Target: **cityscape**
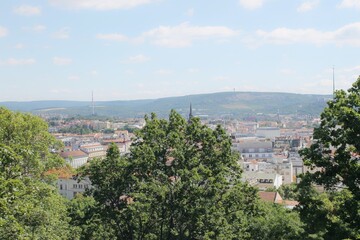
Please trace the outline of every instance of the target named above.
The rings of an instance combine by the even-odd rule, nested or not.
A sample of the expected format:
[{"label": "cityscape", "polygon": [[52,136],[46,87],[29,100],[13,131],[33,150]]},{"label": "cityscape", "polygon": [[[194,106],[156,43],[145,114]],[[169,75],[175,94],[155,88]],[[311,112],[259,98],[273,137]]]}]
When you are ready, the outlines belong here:
[{"label": "cityscape", "polygon": [[360,63],[358,57],[360,42],[360,0],[308,0],[290,1],[256,0],[202,1],[137,0],[15,0],[0,2],[0,239],[100,240],[106,239],[153,240],[208,240],[212,239],[255,240],[317,240],[360,239]]}]

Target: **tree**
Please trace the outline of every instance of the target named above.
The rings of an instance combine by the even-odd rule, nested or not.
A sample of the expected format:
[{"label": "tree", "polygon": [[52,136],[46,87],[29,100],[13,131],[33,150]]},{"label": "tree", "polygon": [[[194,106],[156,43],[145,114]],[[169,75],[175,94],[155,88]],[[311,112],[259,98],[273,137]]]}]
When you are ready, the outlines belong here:
[{"label": "tree", "polygon": [[55,140],[47,131],[47,125],[41,120],[28,114],[14,113],[6,109],[0,108],[0,235],[2,239],[67,239],[70,228],[66,214],[66,210],[65,199],[58,194],[56,188],[44,182],[43,174],[45,170],[53,166],[59,166],[62,162],[60,158],[48,150],[50,149],[59,146]]},{"label": "tree", "polygon": [[213,130],[201,124],[198,118],[191,119],[189,123],[173,110],[169,115],[169,120],[159,119],[152,113],[151,118],[145,118],[146,124],[144,128],[138,132],[130,153],[127,157],[121,157],[116,146],[112,145],[108,150],[106,160],[95,160],[84,170],[84,174],[88,175],[94,187],[91,192],[98,205],[102,210],[102,217],[111,223],[118,239],[245,239],[249,237],[247,229],[249,218],[257,213],[257,201],[256,190],[241,182],[241,170],[237,161],[239,157],[231,151],[231,140],[220,126]]},{"label": "tree", "polygon": [[64,163],[63,159],[57,154],[52,153],[51,150],[59,150],[62,146],[48,131],[48,124],[38,117],[28,114],[16,113],[0,107],[0,143],[9,147],[20,157],[19,163],[21,168],[21,173],[27,176],[39,177],[46,171],[54,167],[62,166]]},{"label": "tree", "polygon": [[[324,238],[329,239],[352,238],[350,239],[360,238],[360,231],[359,229],[360,219],[360,111],[360,76],[348,91],[341,90],[336,91],[334,99],[328,102],[327,106],[321,114],[321,125],[314,130],[314,142],[309,149],[304,149],[301,153],[306,165],[312,168],[314,172],[309,172],[302,176],[302,182],[299,187],[300,213],[303,219],[308,225],[308,229],[312,235],[320,232]],[[322,185],[325,189],[325,194],[320,194],[310,188],[312,184]],[[315,219],[320,217],[325,219],[325,224],[316,228],[310,225],[315,221]]]},{"label": "tree", "polygon": [[101,216],[101,212],[98,211],[102,209],[97,205],[97,203],[92,196],[84,196],[78,193],[75,198],[70,201],[67,206],[68,216],[71,220],[70,221],[70,225],[74,227],[71,232],[71,239],[81,239],[85,240],[90,239],[94,240],[97,239],[115,239],[116,237],[110,223],[106,222]]},{"label": "tree", "polygon": [[[93,219],[96,223],[99,216],[102,220],[103,229],[110,228],[114,238],[123,239],[266,239],[271,232],[272,239],[294,239],[302,233],[302,226],[296,212],[290,213],[284,209],[280,210],[275,206],[267,206],[260,204],[257,194],[257,189],[249,186],[241,181],[241,170],[237,160],[239,156],[231,151],[231,140],[222,128],[218,126],[214,131],[201,124],[199,119],[193,118],[188,122],[173,110],[167,120],[157,118],[155,114],[145,118],[146,122],[145,127],[136,133],[136,138],[131,148],[131,153],[127,156],[121,156],[116,145],[111,145],[108,150],[106,159],[93,161],[82,170],[82,174],[90,177],[93,187],[88,193],[96,201],[93,205],[93,212],[99,215],[88,217],[76,218],[78,226],[82,229],[93,225]],[[277,225],[271,221],[278,221]]]},{"label": "tree", "polygon": [[258,216],[252,219],[249,227],[251,235],[251,239],[257,240],[268,239],[266,240],[289,239],[293,240],[300,239],[304,239],[304,233],[303,224],[300,220],[298,213],[294,211],[289,210],[280,205],[265,202],[260,205],[258,212]]}]

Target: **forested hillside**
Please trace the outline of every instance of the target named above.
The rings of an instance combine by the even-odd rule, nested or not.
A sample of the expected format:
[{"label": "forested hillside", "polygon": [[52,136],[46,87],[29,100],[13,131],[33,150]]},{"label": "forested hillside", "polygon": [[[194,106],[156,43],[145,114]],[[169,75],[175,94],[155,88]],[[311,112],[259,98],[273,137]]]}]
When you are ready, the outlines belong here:
[{"label": "forested hillside", "polygon": [[[146,114],[153,112],[162,117],[166,117],[172,108],[181,114],[188,114],[189,104],[192,103],[195,115],[219,116],[230,114],[237,117],[261,113],[270,114],[299,114],[303,115],[308,114],[315,115],[319,115],[325,106],[327,101],[332,96],[322,95],[294,94],[288,93],[272,93],[250,92],[226,92],[222,93],[191,95],[187,96],[145,100],[119,101],[99,101],[95,102],[95,113],[104,116],[135,117],[142,117]],[[33,102],[1,102],[0,106],[4,106],[13,110],[31,112],[39,114],[44,113],[60,113],[74,115],[92,115],[92,102],[63,101],[35,101]]]}]

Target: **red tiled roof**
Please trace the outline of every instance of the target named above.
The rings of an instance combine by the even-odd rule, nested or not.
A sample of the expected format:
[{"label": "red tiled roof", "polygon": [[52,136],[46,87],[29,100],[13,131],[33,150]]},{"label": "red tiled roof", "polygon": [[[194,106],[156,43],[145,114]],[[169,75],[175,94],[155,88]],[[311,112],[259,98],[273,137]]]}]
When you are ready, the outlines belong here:
[{"label": "red tiled roof", "polygon": [[264,201],[268,202],[281,204],[283,201],[283,200],[279,193],[275,192],[269,192],[259,191],[258,194],[260,198]]},{"label": "red tiled roof", "polygon": [[52,169],[51,169],[44,173],[44,175],[54,175],[58,177],[58,178],[67,179],[73,176],[74,174],[73,170],[67,167],[62,167],[64,168]]},{"label": "red tiled roof", "polygon": [[261,191],[259,192],[258,193],[259,197],[263,200],[268,202],[272,202],[272,204],[275,200],[276,194],[276,192],[265,192]]}]

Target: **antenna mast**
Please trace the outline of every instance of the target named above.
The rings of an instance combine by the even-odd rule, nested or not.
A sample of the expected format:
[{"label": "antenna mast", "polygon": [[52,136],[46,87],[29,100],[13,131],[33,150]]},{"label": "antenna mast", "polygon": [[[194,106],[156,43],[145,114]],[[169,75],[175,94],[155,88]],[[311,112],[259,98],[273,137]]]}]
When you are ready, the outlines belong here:
[{"label": "antenna mast", "polygon": [[335,80],[334,69],[334,65],[333,68],[333,100],[335,96]]}]

